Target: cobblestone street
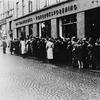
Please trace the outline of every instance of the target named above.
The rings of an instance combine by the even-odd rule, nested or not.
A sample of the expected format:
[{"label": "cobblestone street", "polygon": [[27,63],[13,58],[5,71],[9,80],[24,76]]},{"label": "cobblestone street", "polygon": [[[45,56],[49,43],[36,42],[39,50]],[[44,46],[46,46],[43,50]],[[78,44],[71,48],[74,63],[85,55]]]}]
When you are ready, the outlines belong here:
[{"label": "cobblestone street", "polygon": [[71,70],[68,68],[61,68],[54,65],[46,64],[48,63],[43,63],[40,61],[35,60],[26,58],[24,60],[22,57],[8,54],[3,55],[5,54],[0,53],[0,100],[100,100],[100,75],[95,73],[82,71],[78,70]]}]

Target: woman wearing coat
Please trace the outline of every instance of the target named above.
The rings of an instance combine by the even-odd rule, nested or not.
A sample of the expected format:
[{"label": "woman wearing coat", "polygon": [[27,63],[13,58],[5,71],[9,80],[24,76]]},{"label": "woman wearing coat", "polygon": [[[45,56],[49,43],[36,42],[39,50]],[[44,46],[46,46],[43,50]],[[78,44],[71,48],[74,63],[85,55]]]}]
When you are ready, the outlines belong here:
[{"label": "woman wearing coat", "polygon": [[46,43],[47,58],[49,63],[52,63],[53,59],[53,52],[54,44],[51,39],[48,39]]},{"label": "woman wearing coat", "polygon": [[24,39],[23,38],[20,42],[21,49],[21,53],[22,57],[25,57],[26,49],[26,43]]}]

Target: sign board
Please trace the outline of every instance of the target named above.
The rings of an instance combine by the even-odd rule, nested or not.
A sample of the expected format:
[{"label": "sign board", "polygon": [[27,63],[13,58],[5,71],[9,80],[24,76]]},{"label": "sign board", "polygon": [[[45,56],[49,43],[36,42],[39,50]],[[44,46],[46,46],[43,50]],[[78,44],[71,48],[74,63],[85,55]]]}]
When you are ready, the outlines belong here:
[{"label": "sign board", "polygon": [[44,10],[36,13],[32,13],[34,14],[26,17],[24,17],[20,19],[15,21],[15,24],[16,28],[19,27],[24,26],[30,24],[41,22],[46,20],[50,20],[51,19],[56,18],[67,15],[72,14],[78,12],[78,6],[77,1],[71,1],[73,2],[62,3],[64,4],[54,6],[50,8]]}]

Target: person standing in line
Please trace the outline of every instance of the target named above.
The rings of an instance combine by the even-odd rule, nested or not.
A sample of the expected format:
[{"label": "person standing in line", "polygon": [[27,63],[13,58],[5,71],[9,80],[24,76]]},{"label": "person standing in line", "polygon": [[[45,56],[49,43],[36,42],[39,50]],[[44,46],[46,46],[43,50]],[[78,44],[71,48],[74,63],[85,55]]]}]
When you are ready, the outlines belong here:
[{"label": "person standing in line", "polygon": [[74,35],[71,39],[72,51],[72,64],[74,67],[78,67],[77,54],[77,39]]},{"label": "person standing in line", "polygon": [[21,47],[21,53],[22,57],[26,57],[25,56],[26,50],[25,52],[26,48],[26,44],[24,39],[21,39],[20,43]]},{"label": "person standing in line", "polygon": [[3,53],[6,54],[7,43],[6,42],[4,38],[2,42],[3,49]]},{"label": "person standing in line", "polygon": [[13,40],[10,40],[10,45],[9,43],[10,50],[11,56],[13,52],[14,43],[13,45]]},{"label": "person standing in line", "polygon": [[77,58],[78,66],[79,69],[83,69],[83,65],[82,56],[82,39],[79,39],[77,42],[76,54]]},{"label": "person standing in line", "polygon": [[46,45],[47,57],[49,63],[52,63],[53,59],[53,52],[54,44],[51,39],[48,39]]}]

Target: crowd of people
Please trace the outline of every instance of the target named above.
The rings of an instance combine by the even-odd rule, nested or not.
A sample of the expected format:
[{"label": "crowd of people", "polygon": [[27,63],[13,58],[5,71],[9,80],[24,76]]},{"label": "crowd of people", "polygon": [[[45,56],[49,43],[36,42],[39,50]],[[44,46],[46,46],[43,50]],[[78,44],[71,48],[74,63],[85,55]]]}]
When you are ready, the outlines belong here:
[{"label": "crowd of people", "polygon": [[71,38],[59,38],[55,39],[51,38],[46,38],[34,37],[30,36],[32,37],[28,37],[25,39],[19,39],[21,40],[15,39],[10,41],[10,46],[9,44],[11,54],[22,55],[20,56],[25,57],[30,56],[35,57],[42,60],[46,60],[50,63],[58,63],[67,64],[67,65],[76,67],[80,69],[83,68],[88,68],[99,69],[100,67],[100,52],[99,54],[100,48],[100,40],[99,38],[94,41],[93,42],[92,38],[86,38],[78,39],[74,36]]}]

